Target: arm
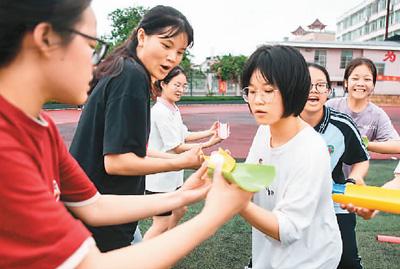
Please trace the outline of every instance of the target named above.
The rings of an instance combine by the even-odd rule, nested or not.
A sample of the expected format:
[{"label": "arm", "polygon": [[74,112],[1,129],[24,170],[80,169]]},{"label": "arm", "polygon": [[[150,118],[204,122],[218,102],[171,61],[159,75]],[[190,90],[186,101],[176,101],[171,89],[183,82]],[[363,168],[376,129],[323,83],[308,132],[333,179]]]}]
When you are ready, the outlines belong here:
[{"label": "arm", "polygon": [[187,136],[185,138],[185,142],[188,142],[200,139],[206,138],[215,134],[216,134],[218,127],[218,123],[217,121],[213,123],[209,130],[200,131],[196,132],[192,132]]},{"label": "arm", "polygon": [[[346,209],[350,212],[355,213],[366,220],[373,218],[377,215],[379,211],[375,210],[371,210],[366,208],[356,207],[351,204],[343,204],[340,206],[344,209]],[[394,178],[386,183],[382,186],[383,188],[394,189],[400,189],[400,174],[395,172]]]},{"label": "arm", "polygon": [[265,234],[277,240],[280,240],[279,231],[279,224],[277,219],[275,215],[270,211],[264,209],[258,206],[253,203],[249,203],[245,209],[240,212],[240,215],[250,223],[254,227]]},{"label": "arm", "polygon": [[360,185],[366,185],[364,181],[364,179],[366,176],[368,172],[369,165],[369,161],[367,160],[368,161],[359,162],[352,165],[351,170],[349,174],[349,178],[351,178],[355,179],[357,184]]},{"label": "arm", "polygon": [[383,142],[375,141],[370,141],[368,144],[368,150],[373,152],[387,154],[396,154],[400,153],[400,140],[390,140],[386,141],[381,141]]},{"label": "arm", "polygon": [[[90,268],[169,268],[180,259],[186,255],[193,249],[202,242],[213,235],[220,226],[231,218],[244,207],[246,206],[251,197],[250,193],[240,190],[237,186],[227,183],[220,174],[220,172],[216,172],[203,209],[200,214],[188,221],[156,237],[136,245],[104,253],[100,253],[94,246],[89,252],[78,267],[79,269]],[[148,256],[158,258],[149,260]]]},{"label": "arm", "polygon": [[99,226],[112,225],[126,223],[152,216],[196,202],[204,198],[209,188],[209,184],[201,178],[207,170],[204,164],[199,170],[194,173],[187,179],[182,187],[177,191],[169,193],[152,195],[102,195],[93,203],[82,206],[69,206],[69,209],[80,219],[87,224],[94,226]]},{"label": "arm", "polygon": [[104,156],[104,162],[106,173],[113,175],[144,175],[169,171],[177,171],[186,168],[190,168],[199,167],[202,160],[200,148],[193,148],[192,150],[188,151],[173,159],[167,159],[148,157],[142,158],[131,152],[122,154],[109,154]]},{"label": "arm", "polygon": [[163,152],[156,150],[148,148],[146,156],[149,157],[157,158],[168,159],[173,159],[178,157],[178,155],[172,153],[164,152]]},{"label": "arm", "polygon": [[213,134],[211,138],[207,141],[202,143],[183,143],[174,148],[173,151],[177,153],[181,153],[196,147],[207,148],[212,146],[221,142],[222,140],[217,134]]}]

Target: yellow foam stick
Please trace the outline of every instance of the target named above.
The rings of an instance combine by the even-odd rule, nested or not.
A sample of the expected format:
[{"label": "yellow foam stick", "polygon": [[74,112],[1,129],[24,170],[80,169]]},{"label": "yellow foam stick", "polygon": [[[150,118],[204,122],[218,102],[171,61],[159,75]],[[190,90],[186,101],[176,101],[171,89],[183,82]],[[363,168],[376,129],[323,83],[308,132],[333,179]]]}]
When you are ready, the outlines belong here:
[{"label": "yellow foam stick", "polygon": [[378,210],[396,214],[400,214],[400,190],[385,189],[385,188],[369,186],[361,186],[357,185],[347,184],[344,194],[333,194],[332,196],[334,201],[338,203],[346,204],[350,203],[356,206],[361,207],[367,208],[373,210]]}]

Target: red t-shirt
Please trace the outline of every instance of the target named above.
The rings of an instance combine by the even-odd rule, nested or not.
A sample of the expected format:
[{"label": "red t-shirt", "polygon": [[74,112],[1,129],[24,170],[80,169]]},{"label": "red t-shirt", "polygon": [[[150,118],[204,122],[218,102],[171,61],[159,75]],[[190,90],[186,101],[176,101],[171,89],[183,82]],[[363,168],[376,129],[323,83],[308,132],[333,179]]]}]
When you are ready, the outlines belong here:
[{"label": "red t-shirt", "polygon": [[83,259],[82,249],[91,239],[91,235],[81,222],[75,219],[67,210],[63,202],[71,206],[77,206],[93,202],[98,196],[97,190],[67,150],[59,133],[53,121],[45,113],[41,114],[42,123],[29,117],[0,96],[0,268],[54,268],[69,262],[75,258]]}]

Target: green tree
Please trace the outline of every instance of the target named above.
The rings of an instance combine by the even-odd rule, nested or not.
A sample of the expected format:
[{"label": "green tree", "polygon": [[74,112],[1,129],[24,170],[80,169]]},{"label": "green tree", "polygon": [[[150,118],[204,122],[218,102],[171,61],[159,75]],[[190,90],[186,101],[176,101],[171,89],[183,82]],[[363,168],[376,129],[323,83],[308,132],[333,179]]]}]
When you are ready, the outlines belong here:
[{"label": "green tree", "polygon": [[116,47],[122,43],[127,39],[128,39],[134,28],[136,28],[143,16],[149,9],[141,6],[135,7],[130,7],[119,9],[114,10],[108,15],[112,23],[111,25],[112,29],[110,35],[105,38],[111,43],[112,47]]},{"label": "green tree", "polygon": [[247,59],[247,57],[243,55],[235,56],[233,56],[230,54],[226,55],[220,56],[217,57],[217,63],[213,64],[211,68],[213,72],[214,72],[224,80],[231,80],[237,82],[238,82],[245,63]]}]

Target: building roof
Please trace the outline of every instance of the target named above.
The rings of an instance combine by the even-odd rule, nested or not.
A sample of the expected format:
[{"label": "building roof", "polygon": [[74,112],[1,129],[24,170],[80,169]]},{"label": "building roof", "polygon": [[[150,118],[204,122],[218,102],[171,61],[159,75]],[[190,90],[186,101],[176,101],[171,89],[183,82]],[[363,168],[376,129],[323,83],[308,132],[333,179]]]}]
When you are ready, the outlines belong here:
[{"label": "building roof", "polygon": [[308,28],[313,30],[316,29],[323,30],[327,25],[324,24],[320,22],[318,18],[317,18],[312,24],[308,25]]},{"label": "building roof", "polygon": [[393,50],[400,51],[400,42],[390,41],[374,41],[354,42],[348,41],[350,42],[328,41],[275,41],[271,42],[266,42],[266,44],[276,45],[277,44],[296,47],[305,48],[328,48],[351,49],[359,49],[380,50]]},{"label": "building roof", "polygon": [[297,36],[298,35],[303,35],[307,33],[308,32],[301,27],[303,26],[299,26],[296,30],[291,32],[292,34]]}]

